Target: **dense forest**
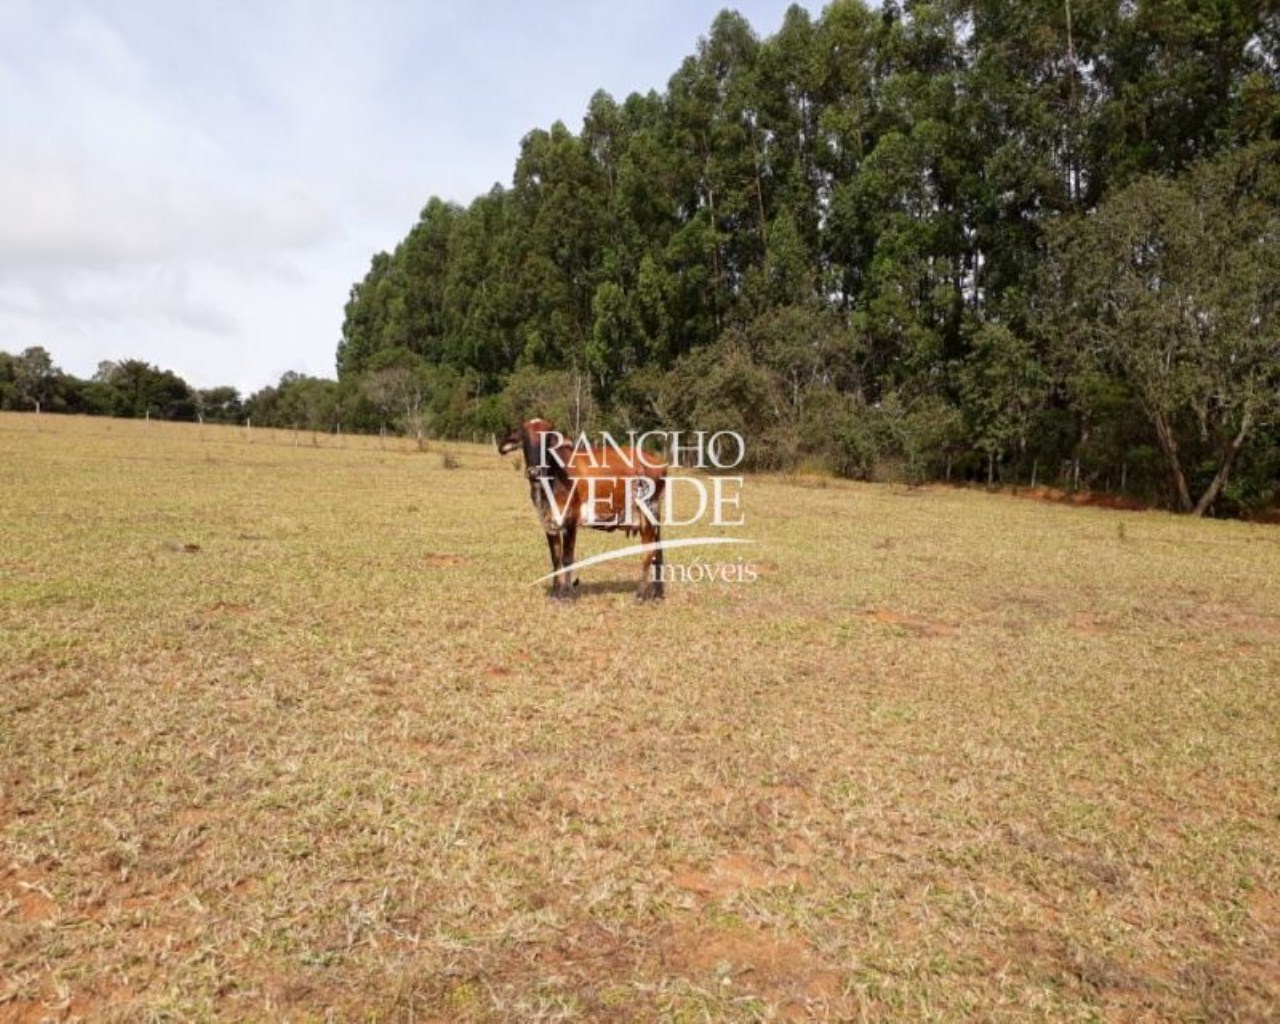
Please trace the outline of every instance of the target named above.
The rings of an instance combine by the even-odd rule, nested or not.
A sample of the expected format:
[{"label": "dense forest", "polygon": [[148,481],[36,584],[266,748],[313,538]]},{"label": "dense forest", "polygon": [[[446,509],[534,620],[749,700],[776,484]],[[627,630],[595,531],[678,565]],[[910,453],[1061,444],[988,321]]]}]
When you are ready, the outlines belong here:
[{"label": "dense forest", "polygon": [[350,295],[338,358],[339,379],[401,410],[401,423],[447,435],[483,434],[534,410],[571,429],[662,427],[745,430],[760,468],[816,463],[853,477],[953,477],[1123,489],[1186,510],[1229,510],[1270,502],[1280,462],[1276,417],[1280,395],[1280,160],[1280,16],[1275,5],[1246,0],[893,2],[835,1],[817,19],[793,6],[777,34],[762,41],[741,16],[724,11],[659,94],[592,97],[578,133],[558,123],[523,138],[510,187],[495,187],[464,209],[433,198],[393,253],[379,253]]},{"label": "dense forest", "polygon": [[[558,122],[523,138],[511,181],[461,207],[432,197],[393,253],[378,253],[347,301],[335,382],[291,375],[249,399],[195,404],[270,425],[400,430],[421,436],[484,437],[535,411],[569,430],[648,428],[743,430],[754,468],[818,467],[861,479],[962,479],[1116,490],[1188,511],[1230,514],[1275,502],[1280,459],[1280,10],[1264,0],[944,0],[933,2],[834,0],[817,19],[792,6],[777,34],[763,40],[739,14],[723,11],[660,93],[592,97],[577,133]],[[115,363],[102,378],[101,401],[132,407]],[[19,394],[10,359],[0,363],[0,405]]]}]

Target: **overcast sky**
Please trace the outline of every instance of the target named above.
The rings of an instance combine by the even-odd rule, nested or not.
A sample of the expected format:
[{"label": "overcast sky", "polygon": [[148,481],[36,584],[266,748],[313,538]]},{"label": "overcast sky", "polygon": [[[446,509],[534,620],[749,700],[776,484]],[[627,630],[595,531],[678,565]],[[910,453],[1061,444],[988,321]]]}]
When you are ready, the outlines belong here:
[{"label": "overcast sky", "polygon": [[[422,0],[338,2],[195,0],[0,0],[0,351],[43,345],[66,371],[89,377],[101,359],[140,358],[175,371],[197,387],[228,383],[251,392],[289,370],[332,377],[344,302],[375,251],[395,247],[432,194],[465,203],[497,182],[509,184],[521,136],[560,119],[577,132],[592,92],[603,87],[620,99],[631,91],[661,90],[725,3],[712,0]],[[745,0],[734,5],[763,37],[779,28],[788,0]]]}]

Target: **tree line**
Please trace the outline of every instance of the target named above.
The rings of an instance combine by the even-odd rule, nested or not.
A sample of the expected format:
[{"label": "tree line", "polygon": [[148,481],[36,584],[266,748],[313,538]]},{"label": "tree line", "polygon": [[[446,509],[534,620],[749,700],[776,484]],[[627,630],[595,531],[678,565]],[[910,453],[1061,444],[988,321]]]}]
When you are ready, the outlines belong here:
[{"label": "tree line", "polygon": [[186,421],[207,420],[234,423],[244,407],[237,389],[226,386],[203,390],[193,388],[172,371],[161,370],[141,360],[103,361],[90,379],[80,379],[61,370],[45,347],[31,346],[16,354],[0,351],[0,410],[22,410]]},{"label": "tree line", "polygon": [[28,411],[229,424],[251,423],[262,427],[328,432],[375,433],[388,430],[413,433],[423,440],[432,414],[428,405],[420,405],[419,384],[403,381],[397,374],[381,376],[375,373],[341,381],[286,371],[278,382],[245,396],[233,386],[193,387],[176,373],[137,359],[101,362],[92,377],[85,379],[63,371],[43,346],[31,346],[16,354],[0,351],[0,411]]},{"label": "tree line", "polygon": [[246,398],[229,388],[200,390],[140,360],[103,364],[87,382],[59,372],[42,348],[0,357],[0,407],[227,421],[284,427],[483,439],[536,412],[568,430],[731,429],[745,433],[754,469],[820,467],[851,478],[1039,483],[1122,492],[1190,512],[1231,514],[1275,503],[1280,466],[1280,11],[1263,0],[962,0],[915,2],[834,0],[818,18],[792,6],[777,34],[762,40],[738,13],[722,12],[660,93],[592,97],[577,133],[558,122],[522,139],[511,179],[463,206],[432,197],[394,251],[377,253],[347,299],[334,381],[291,373]]},{"label": "tree line", "polygon": [[432,197],[395,251],[378,253],[350,294],[337,356],[339,387],[414,433],[483,436],[535,411],[570,429],[683,428],[744,430],[761,469],[817,464],[856,478],[963,478],[1121,490],[1190,511],[1229,512],[1272,501],[1280,459],[1277,313],[1280,104],[1280,13],[1259,0],[945,0],[941,3],[835,0],[816,19],[795,5],[776,34],[762,40],[738,13],[722,12],[660,93],[592,97],[578,132],[558,123],[523,138],[511,179],[463,207]]}]

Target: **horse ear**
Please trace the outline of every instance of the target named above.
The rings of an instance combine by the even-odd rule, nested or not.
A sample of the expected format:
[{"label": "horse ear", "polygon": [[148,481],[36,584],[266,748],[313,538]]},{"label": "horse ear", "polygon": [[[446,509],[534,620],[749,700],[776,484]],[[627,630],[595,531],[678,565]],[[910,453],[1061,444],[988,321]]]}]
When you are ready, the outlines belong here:
[{"label": "horse ear", "polygon": [[522,432],[520,428],[516,428],[501,440],[497,443],[497,449],[500,455],[506,455],[522,446]]}]

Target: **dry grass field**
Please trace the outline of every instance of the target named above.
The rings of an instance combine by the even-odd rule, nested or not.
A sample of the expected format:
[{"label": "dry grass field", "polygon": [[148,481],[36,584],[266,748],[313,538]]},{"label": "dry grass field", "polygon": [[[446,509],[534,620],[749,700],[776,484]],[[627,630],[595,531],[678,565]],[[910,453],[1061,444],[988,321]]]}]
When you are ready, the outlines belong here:
[{"label": "dry grass field", "polygon": [[[705,562],[749,558],[761,573],[754,583],[671,584],[665,604],[634,602],[635,558],[591,570],[575,604],[550,603],[530,582],[548,569],[523,479],[493,449],[303,435],[239,429],[0,414],[0,1020],[681,1021],[822,1020],[1265,1021],[1280,1005],[1280,528],[1053,505],[962,491],[752,477],[743,492],[751,548],[705,550]],[[583,556],[625,543],[590,535]]]}]

